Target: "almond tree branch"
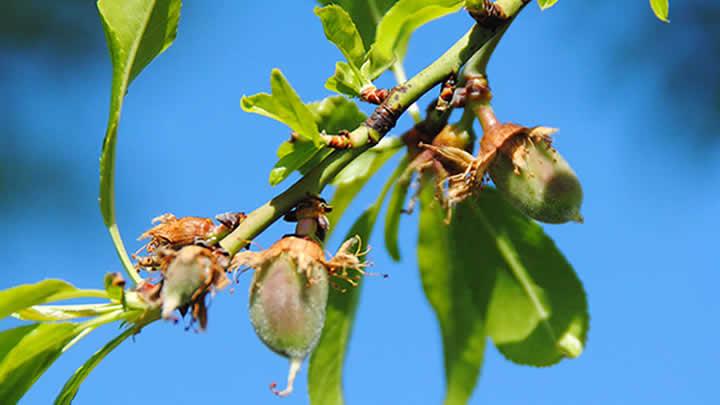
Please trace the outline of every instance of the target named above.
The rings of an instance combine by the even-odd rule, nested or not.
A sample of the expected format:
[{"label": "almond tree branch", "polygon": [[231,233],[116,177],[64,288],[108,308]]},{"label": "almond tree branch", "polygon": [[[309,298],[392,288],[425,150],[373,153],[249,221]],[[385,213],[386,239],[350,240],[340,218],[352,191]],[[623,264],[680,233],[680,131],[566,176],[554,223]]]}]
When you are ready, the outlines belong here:
[{"label": "almond tree branch", "polygon": [[[307,196],[319,194],[328,183],[347,165],[358,156],[380,141],[395,124],[398,118],[416,101],[428,91],[444,80],[451,74],[457,74],[465,63],[502,29],[504,25],[496,26],[490,28],[477,24],[439,58],[419,73],[404,83],[394,88],[387,98],[364,123],[348,134],[353,149],[335,151],[298,181],[286,190],[249,214],[245,220],[230,234],[218,243],[233,256],[250,241]],[[493,5],[504,12],[506,26],[522,9],[530,0],[497,0]]]}]

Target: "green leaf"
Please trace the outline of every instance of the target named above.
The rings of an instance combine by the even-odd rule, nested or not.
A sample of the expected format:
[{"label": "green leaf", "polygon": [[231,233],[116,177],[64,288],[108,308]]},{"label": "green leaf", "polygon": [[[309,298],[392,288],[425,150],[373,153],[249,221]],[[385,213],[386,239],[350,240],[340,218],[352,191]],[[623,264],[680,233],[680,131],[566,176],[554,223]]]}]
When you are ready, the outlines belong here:
[{"label": "green leaf", "polygon": [[362,89],[369,81],[362,74],[345,62],[337,62],[334,74],[326,81],[325,86],[328,90],[353,97],[359,96]]},{"label": "green leaf", "polygon": [[366,51],[359,33],[349,14],[341,7],[337,5],[330,5],[322,8],[316,7],[315,12],[321,19],[326,37],[330,41],[335,44],[345,57],[348,63],[338,62],[335,73],[326,83],[326,89],[351,96],[358,96],[364,86],[372,83],[362,75],[360,68],[365,61]]},{"label": "green leaf", "polygon": [[102,348],[91,356],[71,377],[66,383],[57,397],[54,403],[56,405],[70,405],[75,397],[81,385],[87,377],[104,358],[130,336],[134,335],[138,330],[134,327],[130,327],[121,334],[108,343]]},{"label": "green leaf", "polygon": [[538,0],[538,3],[542,11],[543,10],[547,9],[555,5],[558,1],[559,0]]},{"label": "green leaf", "polygon": [[[331,149],[318,147],[312,142],[295,139],[297,140],[283,142],[278,149],[277,154],[279,160],[270,173],[270,183],[274,185],[278,184],[289,176],[293,171],[297,170],[304,174],[314,167],[332,152]],[[315,123],[318,128],[329,133],[336,133],[344,129],[354,128],[364,121],[366,117],[352,101],[340,96],[333,96],[306,105],[311,112]]]},{"label": "green leaf", "polygon": [[81,290],[62,280],[49,279],[33,284],[27,284],[0,291],[0,319],[4,318],[14,313],[35,305],[67,299],[83,297],[92,297],[107,298],[106,294],[102,291],[96,290]]},{"label": "green leaf", "polygon": [[119,310],[123,307],[118,304],[82,304],[78,305],[38,305],[18,311],[12,315],[18,319],[30,321],[41,322],[63,321],[96,316]]},{"label": "green leaf", "polygon": [[284,123],[297,133],[301,140],[313,142],[318,148],[323,144],[311,110],[305,105],[278,68],[272,70],[270,81],[272,94],[262,93],[251,96],[244,96],[241,101],[242,109],[247,112],[257,113]]},{"label": "green leaf", "polygon": [[650,0],[650,4],[653,11],[657,17],[659,19],[664,22],[669,23],[669,0]]},{"label": "green leaf", "polygon": [[365,45],[365,48],[369,48],[375,40],[376,27],[381,18],[397,0],[364,0],[360,1],[356,0],[318,0],[321,5],[335,4],[340,5],[351,17]]},{"label": "green leaf", "polygon": [[[383,149],[383,141],[375,147],[380,151],[370,149],[355,159],[335,178],[333,184],[337,186],[332,199],[333,210],[329,216],[330,225],[337,224],[347,208],[372,177],[398,150],[393,148]],[[399,165],[406,167],[407,162],[403,161]]]},{"label": "green leaf", "polygon": [[400,0],[384,15],[377,28],[375,42],[369,52],[369,60],[362,69],[365,76],[374,79],[390,67],[395,60],[399,60],[404,57],[409,40],[413,32],[426,23],[460,10],[464,4],[464,0]]},{"label": "green leaf", "polygon": [[366,116],[358,107],[355,103],[344,97],[338,96],[331,96],[320,101],[307,104],[312,113],[316,124],[319,129],[328,133],[337,133],[342,130],[352,130],[366,120]]},{"label": "green leaf", "polygon": [[365,55],[366,51],[359,33],[349,14],[341,7],[335,5],[331,5],[324,7],[316,7],[314,11],[321,20],[327,39],[337,46],[350,64],[355,67],[361,66],[365,59]]},{"label": "green leaf", "polygon": [[[309,393],[312,404],[343,404],[342,381],[342,371],[347,348],[359,299],[361,282],[355,287],[349,286],[346,291],[340,291],[336,288],[330,289],[324,329],[318,346],[314,351],[310,360],[308,373]],[[379,212],[389,189],[400,174],[404,171],[404,167],[399,166],[388,180],[375,203],[365,210],[352,226],[345,239],[358,235],[364,243],[363,250],[367,249],[367,244],[370,238]]]},{"label": "green leaf", "polygon": [[[385,221],[385,241],[386,249],[393,260],[398,261],[401,259],[398,244],[398,240],[400,217],[404,209],[404,204],[410,184],[411,176],[406,175],[399,178],[394,187],[389,200]],[[405,161],[409,158],[405,155],[404,159]],[[407,167],[407,162],[404,163]]]},{"label": "green leaf", "polygon": [[152,60],[169,47],[175,38],[179,19],[181,4],[181,0],[99,0],[97,4],[104,28],[113,66],[110,109],[108,123],[103,143],[100,161],[100,188],[99,203],[104,222],[109,231],[118,255],[129,274],[136,274],[123,243],[116,223],[114,203],[114,168],[117,133],[124,97],[131,82]]},{"label": "green leaf", "polygon": [[0,394],[0,403],[7,404],[13,404],[17,402],[44,372],[62,353],[64,348],[70,341],[81,333],[83,329],[74,324],[66,323],[44,323],[24,326],[0,332]]},{"label": "green leaf", "polygon": [[300,169],[308,163],[321,149],[312,142],[296,140],[292,142],[288,141],[284,142],[278,149],[278,156],[280,159],[273,168],[270,173],[269,180],[270,184],[274,186],[286,179],[293,171]]},{"label": "green leaf", "polygon": [[443,335],[447,385],[446,403],[465,403],[471,394],[483,360],[485,336],[489,336],[507,359],[518,363],[539,366],[550,366],[565,357],[576,357],[581,353],[586,340],[589,320],[585,295],[581,284],[571,267],[539,225],[515,210],[494,190],[486,188],[476,200],[463,202],[455,208],[450,226],[444,224],[445,212],[434,199],[433,185],[426,183],[422,190],[418,254],[418,261],[426,294],[437,315]]},{"label": "green leaf", "polygon": [[481,251],[486,266],[495,268],[497,274],[487,318],[488,334],[505,357],[516,363],[538,366],[549,366],[566,357],[575,358],[583,352],[589,326],[589,316],[587,302],[583,286],[571,266],[539,225],[516,210],[495,191],[488,189],[483,192],[476,205],[470,205],[478,229],[483,239],[482,246],[488,246]]},{"label": "green leaf", "polygon": [[477,222],[468,216],[462,205],[457,209],[450,225],[445,224],[446,212],[435,200],[434,181],[424,180],[420,198],[421,208],[419,221],[418,262],[424,291],[436,314],[440,326],[443,342],[446,383],[446,404],[465,404],[472,393],[483,362],[486,340],[485,318],[494,277],[494,272],[484,266],[484,246],[487,241],[477,239]]}]

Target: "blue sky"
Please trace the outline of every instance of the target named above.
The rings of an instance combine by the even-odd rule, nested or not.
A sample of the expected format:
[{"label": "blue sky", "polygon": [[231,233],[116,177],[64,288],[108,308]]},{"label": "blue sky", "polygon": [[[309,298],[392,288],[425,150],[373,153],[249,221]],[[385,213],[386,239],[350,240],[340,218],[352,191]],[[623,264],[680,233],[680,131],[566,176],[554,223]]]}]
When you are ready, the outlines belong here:
[{"label": "blue sky", "polygon": [[[597,6],[599,15],[579,22],[582,5],[564,2],[543,14],[532,4],[506,36],[489,69],[497,114],[503,120],[560,127],[555,144],[579,174],[585,190],[584,225],[545,226],[582,278],[590,300],[591,328],[587,350],[581,357],[544,370],[509,364],[491,346],[472,403],[547,404],[717,403],[716,374],[719,303],[714,297],[720,280],[717,256],[720,166],[717,151],[682,147],[685,128],[669,111],[690,107],[674,104],[661,90],[664,78],[657,69],[644,69],[619,55],[617,48],[627,37],[636,21],[653,18],[646,2],[626,6],[620,19],[612,8]],[[117,163],[118,222],[131,250],[138,246],[134,239],[161,213],[208,216],[231,210],[252,210],[281,190],[266,183],[277,145],[287,138],[288,129],[270,120],[240,111],[240,96],[268,90],[270,69],[278,66],[305,100],[317,100],[329,95],[322,85],[341,56],[326,40],[309,1],[269,5],[258,2],[228,2],[214,9],[186,1],[176,43],[144,71],[130,88],[120,128]],[[70,185],[53,194],[33,189],[25,202],[2,217],[0,258],[5,268],[0,288],[50,277],[64,278],[81,287],[100,287],[103,273],[121,270],[97,209],[97,162],[106,119],[110,82],[109,58],[105,54],[57,72],[43,61],[27,59],[13,75],[19,119],[33,123],[34,132],[25,140],[29,159],[55,158],[71,175]],[[307,404],[304,367],[294,396],[280,401],[269,394],[268,383],[285,379],[286,361],[266,349],[256,338],[247,317],[248,276],[231,293],[223,292],[211,304],[209,329],[204,335],[183,331],[182,325],[156,323],[116,351],[90,375],[77,397],[77,404],[210,403]],[[371,258],[377,271],[391,274],[389,279],[371,278],[365,285],[346,368],[346,397],[349,404],[439,404],[445,391],[440,334],[431,309],[424,298],[415,260],[416,217],[405,217],[401,226],[402,264],[391,263],[376,229]],[[22,401],[27,404],[46,404],[52,400],[70,373],[116,332],[112,326],[93,333],[54,364]],[[471,20],[460,13],[421,29],[410,43],[406,68],[411,75],[436,58],[469,27]],[[390,169],[388,165],[354,203],[329,246],[332,251],[351,222],[374,198]],[[292,228],[279,222],[257,240],[264,247]],[[98,19],[96,41],[104,42]],[[405,117],[398,128],[409,126]],[[391,86],[390,76],[380,79]]]}]

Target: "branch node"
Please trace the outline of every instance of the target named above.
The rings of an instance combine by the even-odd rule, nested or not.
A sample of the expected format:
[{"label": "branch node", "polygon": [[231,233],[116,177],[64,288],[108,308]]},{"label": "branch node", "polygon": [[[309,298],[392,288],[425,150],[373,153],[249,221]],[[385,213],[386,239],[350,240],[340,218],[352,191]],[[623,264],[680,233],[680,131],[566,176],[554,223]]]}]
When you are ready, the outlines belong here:
[{"label": "branch node", "polygon": [[330,135],[323,133],[321,135],[327,146],[334,149],[338,149],[342,150],[345,149],[349,149],[353,147],[352,140],[350,136],[350,132],[347,130],[340,130],[337,135]]},{"label": "branch node", "polygon": [[[386,102],[382,102],[366,120],[363,124],[372,131],[374,131],[382,137],[391,129],[396,125],[398,119],[404,110],[403,108],[397,108],[389,107]],[[372,132],[369,132],[369,141],[373,144],[377,143],[380,140],[372,138]]]},{"label": "branch node", "polygon": [[360,100],[373,104],[378,105],[382,104],[387,98],[390,92],[386,89],[379,89],[374,86],[368,86],[361,90],[359,97],[360,97]]},{"label": "branch node", "polygon": [[477,23],[481,27],[494,31],[503,26],[508,22],[510,18],[500,5],[490,0],[485,0],[476,8],[469,8],[468,11],[471,16]]}]

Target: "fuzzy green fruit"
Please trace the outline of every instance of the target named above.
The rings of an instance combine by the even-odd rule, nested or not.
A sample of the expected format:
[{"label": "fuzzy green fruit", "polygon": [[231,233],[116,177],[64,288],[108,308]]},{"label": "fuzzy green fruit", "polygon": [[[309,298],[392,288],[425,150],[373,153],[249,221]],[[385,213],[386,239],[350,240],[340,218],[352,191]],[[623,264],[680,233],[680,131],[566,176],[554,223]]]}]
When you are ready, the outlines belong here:
[{"label": "fuzzy green fruit", "polygon": [[564,158],[544,140],[533,141],[529,138],[524,138],[519,142],[515,142],[514,146],[498,154],[489,168],[490,175],[498,190],[518,209],[530,217],[542,222],[558,224],[570,221],[583,222],[580,212],[583,196],[582,187],[575,173]]},{"label": "fuzzy green fruit", "polygon": [[162,303],[162,317],[165,319],[174,319],[172,314],[174,310],[189,304],[207,285],[212,273],[213,263],[211,258],[204,248],[196,246],[186,246],[180,250],[169,266],[165,273],[163,286],[161,291]]},{"label": "fuzzy green fruit", "polygon": [[291,359],[304,359],[318,343],[324,324],[326,306],[328,294],[328,276],[326,268],[319,262],[312,260],[307,260],[303,269],[298,266],[298,258],[288,252],[284,252],[266,263],[264,267],[255,273],[250,290],[250,318],[257,335],[272,350]]}]

